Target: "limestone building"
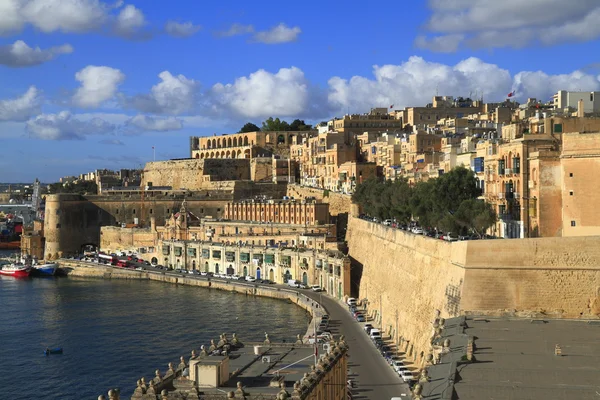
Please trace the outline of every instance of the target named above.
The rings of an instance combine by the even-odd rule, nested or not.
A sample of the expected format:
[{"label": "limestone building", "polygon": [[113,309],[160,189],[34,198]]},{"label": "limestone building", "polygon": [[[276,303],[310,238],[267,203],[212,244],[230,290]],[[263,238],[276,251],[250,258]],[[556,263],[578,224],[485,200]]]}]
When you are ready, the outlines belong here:
[{"label": "limestone building", "polygon": [[266,223],[272,223],[293,224],[309,226],[329,224],[329,205],[313,199],[296,200],[292,199],[281,199],[259,200],[251,199],[233,203],[229,203],[225,205],[224,218],[229,220],[261,222]]}]

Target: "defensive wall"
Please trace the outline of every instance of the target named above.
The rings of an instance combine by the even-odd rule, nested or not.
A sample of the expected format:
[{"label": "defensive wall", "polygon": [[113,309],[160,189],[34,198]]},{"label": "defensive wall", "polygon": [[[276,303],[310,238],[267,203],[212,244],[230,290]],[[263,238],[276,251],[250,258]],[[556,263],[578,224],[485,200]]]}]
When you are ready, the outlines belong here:
[{"label": "defensive wall", "polygon": [[353,271],[352,276],[356,297],[367,302],[369,312],[391,337],[398,342],[409,358],[418,364],[424,364],[423,355],[429,354],[434,320],[438,315],[445,318],[466,314],[478,314],[536,318],[578,318],[595,319],[600,316],[600,237],[519,239],[515,240],[488,240],[447,242],[409,233],[352,217],[349,222],[347,238]]},{"label": "defensive wall", "polygon": [[47,195],[44,226],[45,244],[45,257],[50,260],[66,255],[79,253],[82,245],[89,244],[100,245],[100,227],[136,223],[143,227],[148,227],[152,216],[158,226],[162,226],[171,215],[178,212],[185,199],[187,210],[199,217],[223,218],[225,204],[234,200],[254,197],[262,194],[280,198],[286,193],[286,186],[269,183],[256,183],[249,181],[237,182],[211,182],[205,190],[195,192],[166,190],[130,191],[114,191],[109,195],[93,195],[85,196],[70,194]]}]

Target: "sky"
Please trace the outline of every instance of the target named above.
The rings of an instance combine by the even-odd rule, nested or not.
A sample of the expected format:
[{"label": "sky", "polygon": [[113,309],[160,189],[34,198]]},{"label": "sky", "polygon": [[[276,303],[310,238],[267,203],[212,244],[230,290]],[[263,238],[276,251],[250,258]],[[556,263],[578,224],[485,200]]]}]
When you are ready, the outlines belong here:
[{"label": "sky", "polygon": [[596,0],[502,0],[428,0],[407,2],[325,1],[282,1],[114,0],[0,0],[0,182],[56,182],[62,176],[77,175],[97,169],[138,168],[148,161],[189,157],[189,137],[237,132],[247,121],[259,125],[270,116],[291,120],[298,118],[314,123],[349,113],[364,113],[375,107],[401,108],[426,105],[434,95],[467,96],[502,102],[512,90],[518,102],[533,97],[546,101],[558,90],[600,91],[600,3]]}]

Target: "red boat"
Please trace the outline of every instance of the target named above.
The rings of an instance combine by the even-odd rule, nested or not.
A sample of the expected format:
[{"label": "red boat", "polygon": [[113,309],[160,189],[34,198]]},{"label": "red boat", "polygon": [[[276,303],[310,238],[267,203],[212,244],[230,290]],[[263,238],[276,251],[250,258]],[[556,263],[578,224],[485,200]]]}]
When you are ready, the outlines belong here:
[{"label": "red boat", "polygon": [[28,277],[31,272],[31,267],[26,265],[18,264],[12,264],[10,265],[5,265],[0,268],[0,274],[9,276],[18,277]]}]

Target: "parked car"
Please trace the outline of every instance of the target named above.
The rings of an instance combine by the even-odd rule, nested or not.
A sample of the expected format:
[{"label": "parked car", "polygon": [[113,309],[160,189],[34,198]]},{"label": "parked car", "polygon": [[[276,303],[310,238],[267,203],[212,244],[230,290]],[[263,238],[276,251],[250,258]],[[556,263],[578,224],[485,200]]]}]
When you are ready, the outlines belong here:
[{"label": "parked car", "polygon": [[448,233],[444,235],[444,240],[449,241],[456,241],[458,240],[457,236],[455,236],[452,232],[448,232]]},{"label": "parked car", "polygon": [[369,323],[367,323],[366,325],[365,323],[364,330],[367,331],[369,333],[371,332],[368,330],[373,329],[373,325]]},{"label": "parked car", "polygon": [[356,298],[351,297],[347,299],[347,305],[350,306],[356,306],[357,302]]},{"label": "parked car", "polygon": [[384,220],[382,224],[386,226],[390,226],[392,224],[392,220],[391,219],[388,219]]},{"label": "parked car", "polygon": [[311,290],[316,292],[320,292],[324,290],[318,285],[313,285],[312,287],[311,285]]},{"label": "parked car", "polygon": [[371,339],[375,340],[377,339],[381,339],[381,333],[379,329],[372,329],[369,334],[370,334]]},{"label": "parked car", "polygon": [[403,370],[401,370],[400,372],[399,370],[399,374],[404,381],[407,382],[408,382],[414,379],[412,372]]},{"label": "parked car", "polygon": [[252,276],[246,276],[245,279],[246,281],[251,282],[255,282],[256,280],[256,278]]},{"label": "parked car", "polygon": [[423,234],[423,229],[419,227],[415,227],[412,229],[412,233],[415,234]]},{"label": "parked car", "polygon": [[356,318],[357,321],[360,322],[364,322],[366,321],[366,317],[365,319],[364,315],[360,314],[362,315],[358,315]]},{"label": "parked car", "polygon": [[401,361],[397,360],[393,360],[391,365],[397,373],[400,373],[401,370],[408,370]]}]

